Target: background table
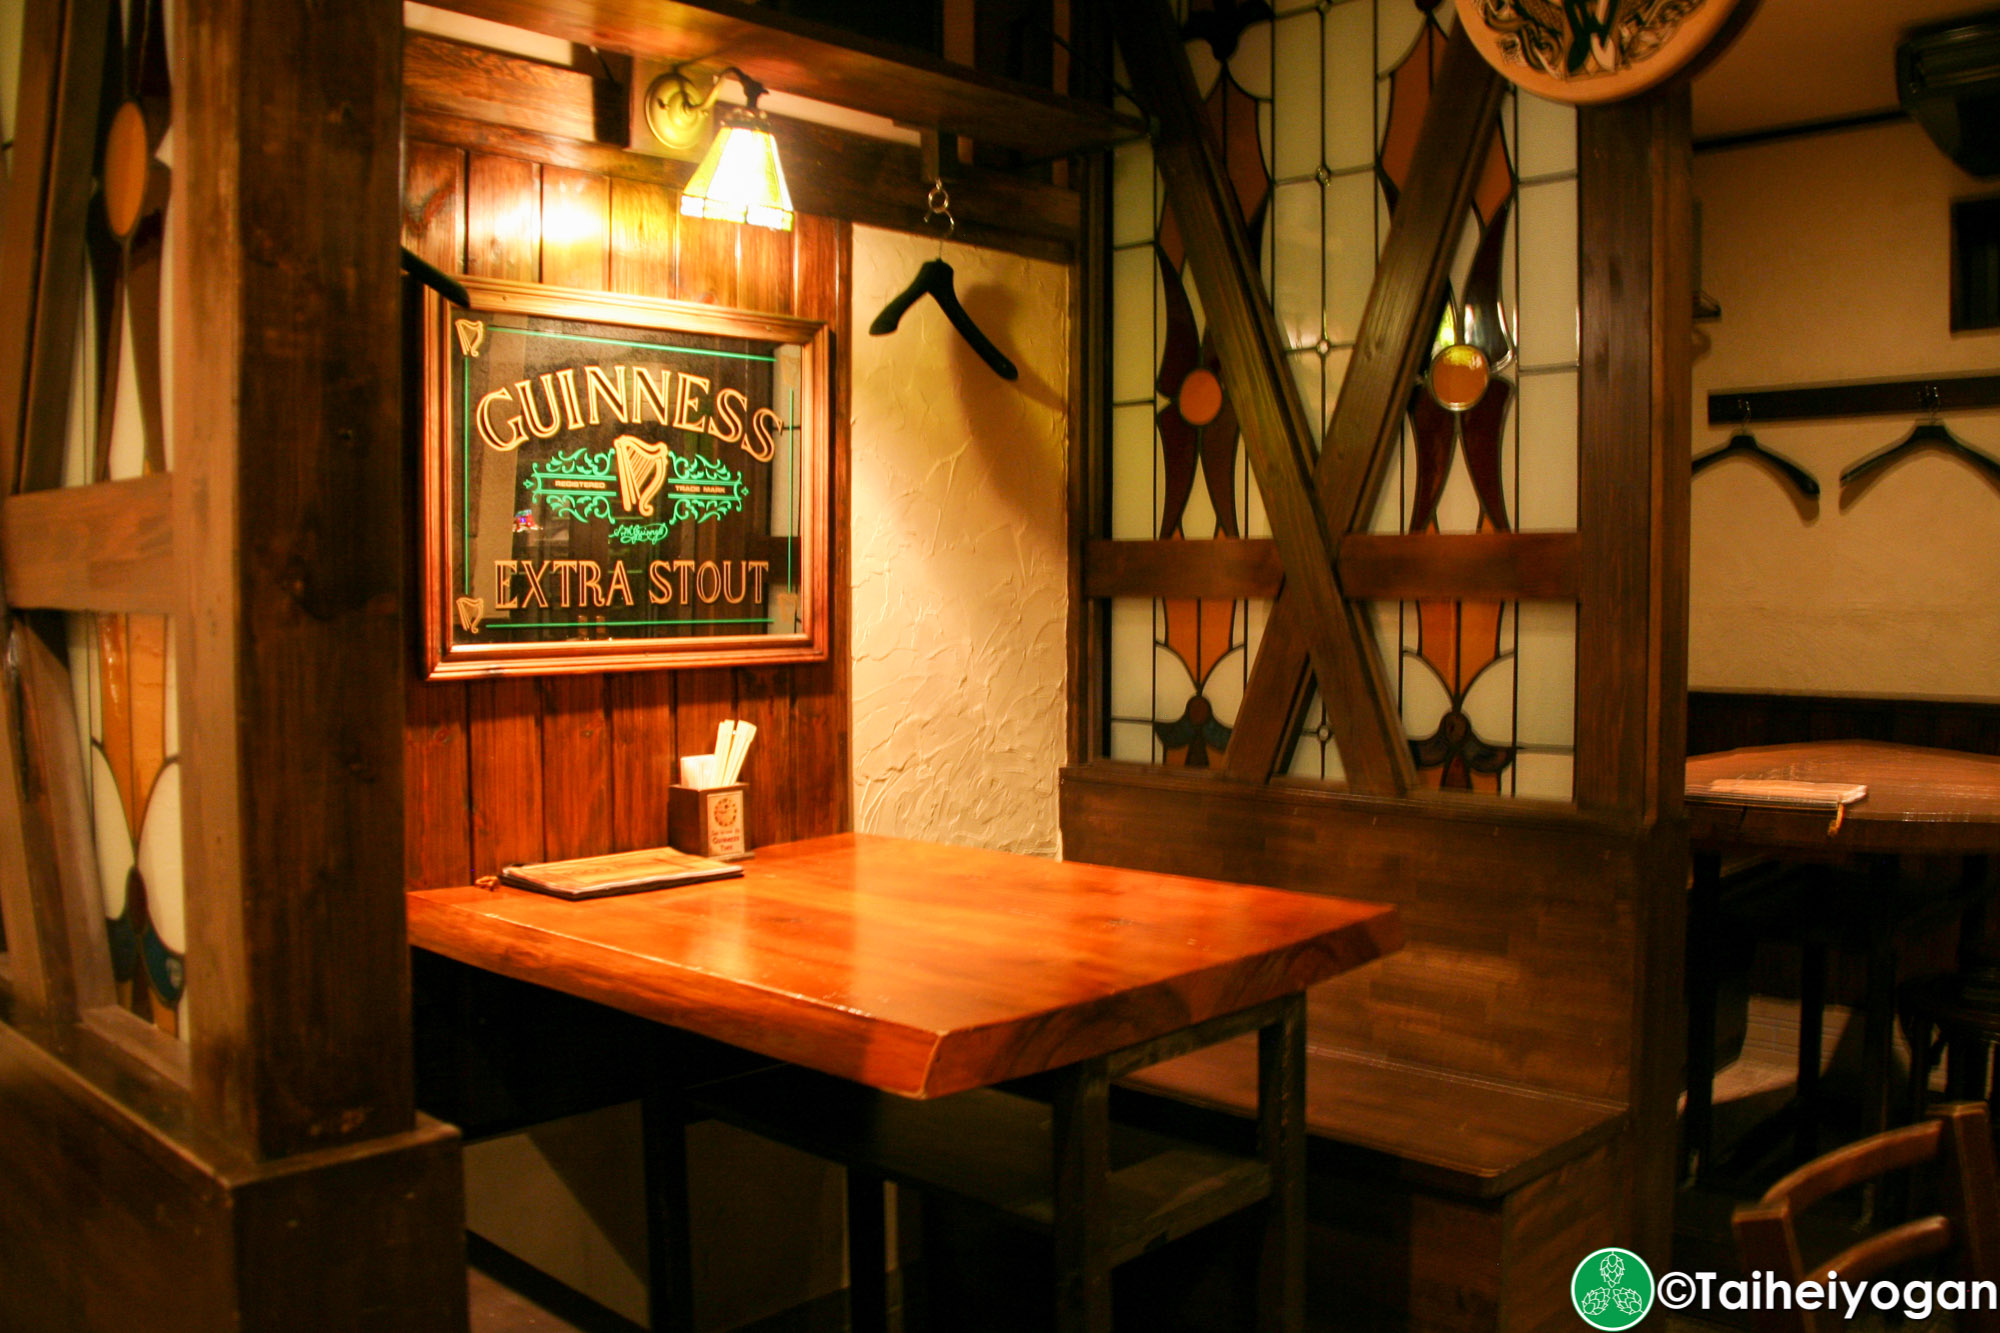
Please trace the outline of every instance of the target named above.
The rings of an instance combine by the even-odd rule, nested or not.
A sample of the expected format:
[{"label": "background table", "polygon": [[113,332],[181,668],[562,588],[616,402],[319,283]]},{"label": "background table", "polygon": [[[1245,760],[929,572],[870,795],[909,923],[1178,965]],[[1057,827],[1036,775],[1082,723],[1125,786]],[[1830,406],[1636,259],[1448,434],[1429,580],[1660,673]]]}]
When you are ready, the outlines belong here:
[{"label": "background table", "polygon": [[[1076,1101],[1057,1104],[1058,1157],[1066,1131],[1078,1171],[1058,1160],[1058,1272],[1063,1268],[1065,1177],[1082,1203],[1105,1198],[1107,1078],[1243,1029],[1228,1019],[1284,1000],[1285,1048],[1267,1062],[1284,1077],[1270,1108],[1272,1239],[1282,1254],[1286,1304],[1297,1310],[1303,1259],[1303,989],[1401,946],[1401,926],[1392,908],[1329,897],[853,834],[759,849],[743,877],[651,893],[573,902],[508,888],[440,888],[407,895],[413,945],[902,1097],[930,1099],[1058,1069]],[[1108,1267],[1089,1261],[1072,1315],[1078,1328],[1108,1327]],[[1102,1239],[1079,1234],[1074,1243],[1103,1259]]]},{"label": "background table", "polygon": [[[1725,853],[1760,852],[1812,860],[1859,860],[1873,881],[1871,897],[1885,927],[1876,934],[1864,1007],[1863,1133],[1875,1132],[1886,1123],[1894,1012],[1894,954],[1885,928],[1897,889],[1898,859],[1903,854],[1957,855],[1965,858],[1964,881],[1969,889],[1985,879],[1985,857],[2000,850],[2000,759],[1952,751],[1864,741],[1823,741],[1749,748],[1691,757],[1686,765],[1687,788],[1726,779],[1780,779],[1867,786],[1867,797],[1847,807],[1836,829],[1829,811],[1768,806],[1707,797],[1687,802],[1695,869],[1690,907],[1688,1095],[1685,1140],[1693,1168],[1705,1165],[1712,1139],[1712,1081],[1714,1072],[1715,978],[1706,969],[1706,942],[1714,938],[1722,858]],[[1818,1043],[1818,1014],[1802,1003],[1801,1042]]]}]

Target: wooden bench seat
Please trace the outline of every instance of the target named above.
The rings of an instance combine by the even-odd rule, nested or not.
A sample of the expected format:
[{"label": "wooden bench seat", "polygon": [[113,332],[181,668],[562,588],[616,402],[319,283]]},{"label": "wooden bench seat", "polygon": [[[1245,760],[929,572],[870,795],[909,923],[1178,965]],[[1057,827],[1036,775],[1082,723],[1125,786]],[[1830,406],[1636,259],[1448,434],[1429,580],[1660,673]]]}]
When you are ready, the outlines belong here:
[{"label": "wooden bench seat", "polygon": [[[1625,1109],[1614,1104],[1473,1078],[1448,1071],[1308,1043],[1308,1128],[1312,1137],[1381,1158],[1381,1165],[1405,1180],[1466,1198],[1490,1199],[1504,1196],[1612,1139],[1625,1123]],[[1129,1076],[1123,1085],[1169,1096],[1209,1109],[1247,1115],[1255,1108],[1255,1042],[1239,1040],[1207,1048]]]},{"label": "wooden bench seat", "polygon": [[[1566,1282],[1578,1259],[1616,1234],[1620,1144],[1631,1118],[1619,1105],[1308,1042],[1308,1328],[1366,1328],[1384,1333],[1489,1333],[1568,1328],[1574,1321]],[[1166,1062],[1120,1080],[1118,1115],[1167,1132],[1237,1146],[1248,1136],[1247,1112],[1254,1104],[1255,1045],[1232,1041]]]}]

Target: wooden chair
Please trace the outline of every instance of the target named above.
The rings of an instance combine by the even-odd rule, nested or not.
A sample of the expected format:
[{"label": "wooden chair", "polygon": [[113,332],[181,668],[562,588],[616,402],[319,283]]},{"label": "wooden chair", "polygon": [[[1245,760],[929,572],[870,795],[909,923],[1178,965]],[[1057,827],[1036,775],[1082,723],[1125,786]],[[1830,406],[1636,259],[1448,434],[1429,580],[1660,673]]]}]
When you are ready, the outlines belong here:
[{"label": "wooden chair", "polygon": [[[1757,1202],[1738,1206],[1732,1219],[1745,1274],[1769,1271],[1785,1282],[1824,1281],[1828,1270],[1837,1272],[1842,1283],[1869,1281],[1908,1261],[1954,1251],[1955,1277],[1971,1282],[2000,1282],[2000,1188],[1986,1106],[1980,1102],[1940,1106],[1934,1119],[1849,1144],[1804,1165],[1780,1180]],[[1875,1181],[1889,1172],[1936,1162],[1943,1212],[1906,1221],[1863,1239],[1809,1268],[1800,1257],[1797,1222],[1806,1209],[1834,1192]],[[1757,1333],[1831,1333],[1844,1323],[1839,1314],[1782,1308],[1758,1313]],[[2000,1311],[1989,1308],[1956,1312],[1957,1333],[2000,1333]]]}]

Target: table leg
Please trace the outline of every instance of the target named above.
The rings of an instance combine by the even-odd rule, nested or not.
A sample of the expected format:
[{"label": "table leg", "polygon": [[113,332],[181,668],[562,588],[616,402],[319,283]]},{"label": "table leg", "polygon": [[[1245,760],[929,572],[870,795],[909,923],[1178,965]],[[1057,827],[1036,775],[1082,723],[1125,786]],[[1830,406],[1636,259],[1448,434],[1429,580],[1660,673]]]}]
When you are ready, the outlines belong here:
[{"label": "table leg", "polygon": [[1693,856],[1693,877],[1688,904],[1685,979],[1688,1025],[1686,1060],[1686,1106],[1683,1123],[1682,1181],[1691,1182],[1711,1165],[1713,1142],[1713,1090],[1718,977],[1715,962],[1718,927],[1721,857],[1717,852],[1697,851]]},{"label": "table leg", "polygon": [[1265,1221],[1258,1284],[1258,1333],[1303,1333],[1305,1303],[1306,1189],[1306,1006],[1303,992],[1288,997],[1278,1020],[1259,1029],[1258,1151],[1271,1170],[1271,1195],[1265,1207]]},{"label": "table leg", "polygon": [[1801,963],[1799,1041],[1795,1090],[1796,1121],[1795,1134],[1795,1159],[1800,1165],[1817,1155],[1817,1114],[1823,1043],[1822,1039],[1829,957],[1828,945],[1809,941],[1803,945]]},{"label": "table leg", "polygon": [[887,1237],[884,1196],[884,1177],[850,1165],[846,1170],[846,1199],[851,1333],[888,1333],[888,1300],[885,1267]]},{"label": "table leg", "polygon": [[1871,857],[1869,864],[1869,899],[1875,927],[1868,952],[1865,988],[1861,1135],[1865,1137],[1882,1132],[1887,1126],[1887,1100],[1893,1054],[1894,1000],[1898,955],[1892,928],[1900,867],[1896,855]]},{"label": "table leg", "polygon": [[1111,1273],[1106,1233],[1109,1187],[1109,1078],[1107,1061],[1099,1056],[1057,1071],[1052,1121],[1055,1194],[1054,1207],[1055,1327],[1058,1333],[1111,1333]]},{"label": "table leg", "polygon": [[660,1086],[650,1087],[641,1101],[646,1206],[649,1326],[657,1333],[694,1333],[685,1113],[677,1098]]}]

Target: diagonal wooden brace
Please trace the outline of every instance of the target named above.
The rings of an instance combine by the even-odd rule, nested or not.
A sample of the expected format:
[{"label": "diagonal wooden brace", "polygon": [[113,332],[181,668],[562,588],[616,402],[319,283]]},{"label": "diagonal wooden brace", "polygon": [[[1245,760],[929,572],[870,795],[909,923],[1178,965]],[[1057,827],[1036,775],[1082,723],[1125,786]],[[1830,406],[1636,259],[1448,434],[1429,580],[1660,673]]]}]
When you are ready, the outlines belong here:
[{"label": "diagonal wooden brace", "polygon": [[[1457,243],[1494,132],[1505,83],[1477,52],[1461,25],[1449,41],[1419,141],[1413,173],[1403,189],[1362,319],[1355,348],[1313,477],[1321,519],[1337,540],[1366,521],[1399,436],[1405,406],[1435,332],[1435,319]],[[1309,665],[1319,674],[1326,717],[1335,733],[1352,790],[1371,793],[1392,790],[1380,784],[1374,755],[1357,765],[1341,717],[1362,704],[1344,685],[1330,689],[1313,647],[1311,625],[1325,614],[1303,591],[1302,570],[1285,551],[1286,584],[1277,599],[1243,697],[1226,759],[1230,776],[1267,782],[1287,757],[1306,697]],[[1370,668],[1380,669],[1373,631],[1362,606],[1349,603],[1346,621]],[[1409,754],[1389,703],[1385,725],[1394,728],[1403,791],[1409,784]]]},{"label": "diagonal wooden brace", "polygon": [[1411,761],[1367,626],[1338,587],[1328,526],[1311,487],[1313,426],[1285,364],[1285,350],[1264,292],[1243,217],[1200,114],[1200,100],[1170,12],[1162,0],[1118,0],[1117,37],[1137,97],[1155,117],[1154,157],[1187,247],[1187,260],[1219,351],[1224,385],[1234,404],[1287,576],[1285,598],[1297,605],[1302,662],[1309,657],[1328,702],[1327,712],[1355,790],[1399,795],[1414,782]]}]

